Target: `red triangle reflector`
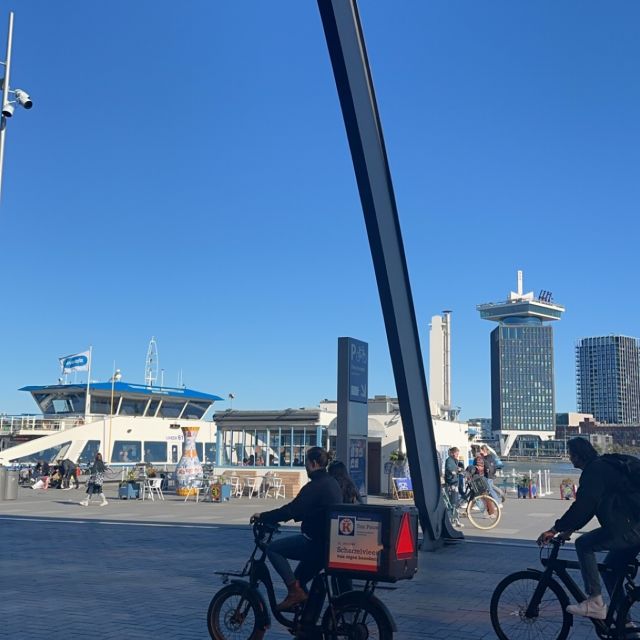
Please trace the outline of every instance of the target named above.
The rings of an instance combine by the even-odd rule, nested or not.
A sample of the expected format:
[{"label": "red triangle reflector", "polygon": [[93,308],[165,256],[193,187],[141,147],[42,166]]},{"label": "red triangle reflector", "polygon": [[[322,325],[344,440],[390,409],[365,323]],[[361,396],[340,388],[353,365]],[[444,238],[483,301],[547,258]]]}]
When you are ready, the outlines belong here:
[{"label": "red triangle reflector", "polygon": [[409,513],[405,512],[402,517],[396,544],[396,557],[399,559],[404,559],[413,557],[416,551],[416,547],[414,537],[411,530]]}]

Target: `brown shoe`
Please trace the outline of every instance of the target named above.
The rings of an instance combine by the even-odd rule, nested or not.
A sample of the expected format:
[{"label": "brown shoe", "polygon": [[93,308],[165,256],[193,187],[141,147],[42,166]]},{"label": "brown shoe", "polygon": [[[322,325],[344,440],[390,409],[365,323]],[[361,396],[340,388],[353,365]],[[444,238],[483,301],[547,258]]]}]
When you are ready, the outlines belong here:
[{"label": "brown shoe", "polygon": [[307,593],[301,587],[298,581],[296,581],[288,586],[288,593],[286,598],[276,606],[277,611],[289,611],[297,605],[306,601],[308,597]]}]

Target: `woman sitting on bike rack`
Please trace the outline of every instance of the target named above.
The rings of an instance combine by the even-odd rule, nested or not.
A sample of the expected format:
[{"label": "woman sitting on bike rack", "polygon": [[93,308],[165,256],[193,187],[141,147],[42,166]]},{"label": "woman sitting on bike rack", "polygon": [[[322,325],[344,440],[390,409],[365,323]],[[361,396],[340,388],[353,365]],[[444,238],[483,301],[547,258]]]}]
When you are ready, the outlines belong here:
[{"label": "woman sitting on bike rack", "polygon": [[[310,482],[305,485],[293,501],[282,507],[268,512],[254,514],[250,520],[274,524],[290,520],[301,521],[301,533],[284,537],[271,543],[268,548],[267,555],[277,573],[283,578],[288,590],[288,596],[276,606],[278,611],[286,611],[307,600],[307,594],[301,585],[313,577],[322,568],[325,531],[325,507],[342,503],[342,492],[336,480],[327,473],[328,454],[322,447],[311,447],[306,454],[305,465]],[[301,561],[294,575],[287,559],[293,559]]]}]

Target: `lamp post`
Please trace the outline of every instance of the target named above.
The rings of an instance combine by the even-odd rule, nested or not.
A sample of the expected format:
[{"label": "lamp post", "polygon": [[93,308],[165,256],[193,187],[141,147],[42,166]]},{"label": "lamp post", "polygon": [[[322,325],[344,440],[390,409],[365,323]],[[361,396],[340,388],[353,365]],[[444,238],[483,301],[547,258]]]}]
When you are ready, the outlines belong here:
[{"label": "lamp post", "polygon": [[[6,56],[5,61],[0,63],[4,68],[4,77],[2,80],[2,106],[0,120],[0,197],[2,190],[2,180],[3,172],[5,140],[7,120],[13,116],[14,110],[14,106],[16,103],[26,109],[32,109],[33,103],[28,93],[21,89],[12,90],[10,86],[11,59],[12,47],[13,27],[14,13],[10,11],[9,16]],[[9,99],[11,94],[14,99]]]},{"label": "lamp post", "polygon": [[114,410],[114,397],[115,383],[121,380],[122,376],[120,369],[115,369],[115,362],[114,364],[114,371],[112,376],[110,380],[111,384],[111,398],[110,405],[109,428],[109,442],[108,449],[105,453],[109,464],[111,461],[111,440],[112,418]]}]

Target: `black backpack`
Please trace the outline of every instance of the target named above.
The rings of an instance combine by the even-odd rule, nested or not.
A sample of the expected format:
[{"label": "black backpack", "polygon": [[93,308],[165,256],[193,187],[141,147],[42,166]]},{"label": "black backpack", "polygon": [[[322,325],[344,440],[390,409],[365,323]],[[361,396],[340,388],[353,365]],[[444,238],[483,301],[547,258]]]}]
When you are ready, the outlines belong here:
[{"label": "black backpack", "polygon": [[622,496],[634,516],[640,522],[640,459],[634,456],[623,454],[604,454],[600,458],[609,465],[615,468],[619,473],[621,480],[618,493]]}]

